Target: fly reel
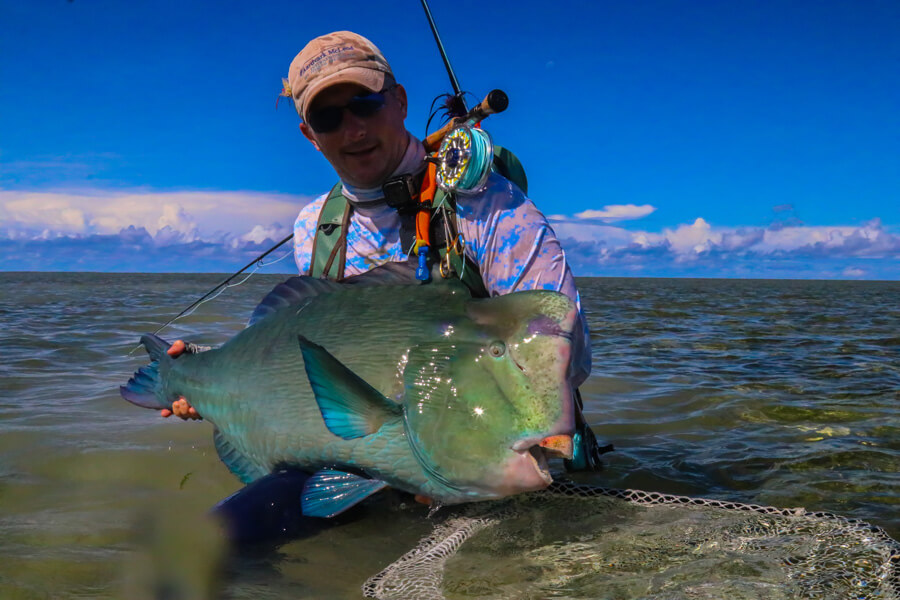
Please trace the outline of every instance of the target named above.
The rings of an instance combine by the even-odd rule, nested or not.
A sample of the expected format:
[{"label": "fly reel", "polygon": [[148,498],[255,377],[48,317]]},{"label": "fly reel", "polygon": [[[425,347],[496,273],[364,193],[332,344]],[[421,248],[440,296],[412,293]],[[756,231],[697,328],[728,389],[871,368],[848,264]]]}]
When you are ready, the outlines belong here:
[{"label": "fly reel", "polygon": [[493,160],[493,145],[489,134],[484,130],[464,124],[455,128],[445,136],[437,152],[438,163],[436,177],[437,185],[446,192],[472,196],[484,190]]}]

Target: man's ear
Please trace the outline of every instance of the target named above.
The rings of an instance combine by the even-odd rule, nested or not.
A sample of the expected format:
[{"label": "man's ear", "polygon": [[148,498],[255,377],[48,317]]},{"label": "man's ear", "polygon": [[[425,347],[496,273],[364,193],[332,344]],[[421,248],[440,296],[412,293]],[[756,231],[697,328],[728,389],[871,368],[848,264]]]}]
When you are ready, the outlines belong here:
[{"label": "man's ear", "polygon": [[309,125],[302,121],[299,126],[302,133],[310,142],[315,148],[317,150],[321,152],[320,148],[315,137],[315,134],[309,126]]},{"label": "man's ear", "polygon": [[404,119],[407,117],[407,95],[405,89],[401,84],[397,84],[395,89],[393,91],[395,92],[402,111],[402,115]]}]

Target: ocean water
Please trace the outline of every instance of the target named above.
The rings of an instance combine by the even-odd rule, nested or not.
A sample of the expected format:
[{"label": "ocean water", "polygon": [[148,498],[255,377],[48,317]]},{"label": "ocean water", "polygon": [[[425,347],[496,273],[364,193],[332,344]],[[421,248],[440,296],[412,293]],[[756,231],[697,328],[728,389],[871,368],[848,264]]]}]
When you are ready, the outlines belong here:
[{"label": "ocean water", "polygon": [[[154,330],[222,278],[210,275],[0,273],[0,598],[141,598],[210,597],[239,598],[360,597],[360,584],[415,545],[433,527],[425,508],[389,505],[378,514],[281,547],[229,555],[216,529],[204,516],[208,508],[241,487],[214,455],[210,424],[166,420],[122,401],[117,390],[146,359],[142,349],[129,355],[141,333]],[[900,282],[871,282],[625,279],[579,279],[593,342],[593,375],[583,388],[586,415],[602,441],[616,444],[601,473],[575,476],[582,483],[830,512],[866,521],[900,537]],[[241,329],[257,300],[282,277],[257,275],[165,330],[164,337],[217,345]]]}]

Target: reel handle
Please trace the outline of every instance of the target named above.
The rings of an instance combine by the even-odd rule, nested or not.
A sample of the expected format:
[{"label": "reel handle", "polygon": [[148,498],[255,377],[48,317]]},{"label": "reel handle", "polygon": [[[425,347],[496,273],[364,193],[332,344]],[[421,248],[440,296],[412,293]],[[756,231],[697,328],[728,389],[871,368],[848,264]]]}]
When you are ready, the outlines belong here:
[{"label": "reel handle", "polygon": [[465,117],[456,117],[451,120],[441,128],[430,135],[423,142],[427,152],[433,152],[437,150],[445,136],[453,129],[462,124],[467,122],[476,123],[490,115],[502,112],[507,109],[509,101],[506,93],[499,89],[495,89],[488,93],[482,102],[478,105],[472,108]]}]

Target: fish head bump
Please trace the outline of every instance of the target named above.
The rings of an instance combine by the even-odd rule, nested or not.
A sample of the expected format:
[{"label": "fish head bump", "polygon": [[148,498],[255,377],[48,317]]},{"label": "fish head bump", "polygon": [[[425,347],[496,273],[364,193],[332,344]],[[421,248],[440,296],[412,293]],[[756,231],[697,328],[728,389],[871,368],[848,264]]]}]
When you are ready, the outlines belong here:
[{"label": "fish head bump", "polygon": [[431,477],[450,489],[447,495],[459,501],[494,498],[546,488],[552,481],[541,442],[547,438],[564,439],[574,432],[573,394],[567,377],[578,310],[573,301],[563,294],[550,291],[525,291],[494,298],[469,301],[464,319],[445,327],[442,338],[432,344],[423,344],[411,351],[405,375],[406,397],[404,416],[409,441],[417,458]]}]

